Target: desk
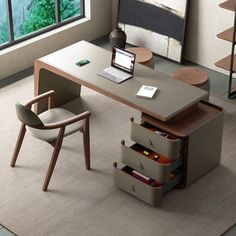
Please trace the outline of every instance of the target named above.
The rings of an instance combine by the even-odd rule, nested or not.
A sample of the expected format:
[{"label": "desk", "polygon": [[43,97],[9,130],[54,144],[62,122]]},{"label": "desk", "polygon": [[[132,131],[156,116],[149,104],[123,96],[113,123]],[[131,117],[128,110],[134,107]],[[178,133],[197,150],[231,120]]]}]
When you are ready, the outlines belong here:
[{"label": "desk", "polygon": [[[111,57],[111,52],[85,41],[81,41],[70,46],[43,57],[35,61],[35,96],[53,88],[57,93],[57,106],[65,103],[79,95],[79,85],[87,87],[121,102],[151,116],[163,121],[167,121],[189,108],[207,96],[208,93],[185,83],[181,81],[174,80],[168,76],[139,64],[135,65],[134,78],[128,80],[120,84],[115,83],[97,75],[96,72],[110,65]],[[136,94],[142,85],[158,86],[159,90],[154,99],[145,99],[137,97]],[[82,59],[89,59],[90,63],[82,67],[75,66],[75,63]],[[42,111],[43,108],[39,108],[38,112]],[[68,80],[75,82],[73,83],[68,83]]]},{"label": "desk", "polygon": [[[168,76],[139,64],[135,65],[135,69],[134,78],[128,80],[120,84],[115,83],[97,75],[96,72],[110,65],[111,53],[108,51],[85,41],[81,41],[77,43],[41,58],[35,61],[35,96],[51,89],[56,91],[55,101],[58,106],[62,105],[79,96],[80,96],[80,85],[85,86],[125,104],[140,111],[141,112],[142,124],[137,124],[131,118],[131,139],[138,144],[172,160],[167,164],[154,164],[153,160],[149,160],[143,155],[132,150],[122,142],[122,161],[127,165],[156,180],[161,182],[164,186],[156,188],[143,183],[118,168],[117,164],[114,164],[115,181],[119,187],[150,204],[156,204],[159,202],[163,192],[168,191],[181,181],[183,186],[187,186],[219,164],[220,160],[223,128],[223,110],[217,106],[201,100],[208,96],[208,92],[192,86],[180,81],[169,78]],[[137,97],[136,94],[142,85],[148,85],[155,86],[160,89],[153,99],[148,99]],[[83,59],[89,59],[90,63],[82,67],[75,66],[75,62]],[[181,172],[173,181],[168,179],[173,169]],[[46,104],[39,104],[35,111],[39,113],[45,109]],[[153,132],[153,129],[161,130],[161,133],[165,133],[168,135],[164,137],[158,132]],[[169,139],[167,136],[174,137]],[[147,128],[151,126],[151,130]]]}]

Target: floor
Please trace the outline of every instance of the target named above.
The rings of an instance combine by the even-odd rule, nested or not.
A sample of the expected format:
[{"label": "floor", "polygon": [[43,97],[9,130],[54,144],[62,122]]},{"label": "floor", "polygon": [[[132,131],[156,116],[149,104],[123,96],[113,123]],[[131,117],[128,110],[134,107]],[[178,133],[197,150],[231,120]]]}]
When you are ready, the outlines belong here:
[{"label": "floor", "polygon": [[90,123],[91,131],[91,143],[92,171],[85,171],[81,135],[77,133],[66,138],[53,176],[49,191],[45,193],[41,191],[41,187],[52,151],[52,147],[46,143],[42,142],[27,135],[22,147],[16,168],[10,168],[9,163],[20,125],[15,116],[14,101],[24,102],[33,96],[33,76],[24,79],[5,87],[0,90],[1,110],[4,115],[0,115],[0,148],[1,152],[0,159],[0,184],[1,188],[0,201],[0,222],[19,236],[32,235],[69,236],[86,235],[140,236],[147,235],[170,236],[182,236],[197,235],[217,236],[229,229],[236,221],[235,207],[236,185],[236,149],[231,147],[235,146],[236,134],[236,105],[217,96],[211,96],[211,102],[225,108],[225,123],[222,159],[221,165],[185,189],[175,189],[165,195],[160,206],[156,208],[151,207],[117,188],[113,181],[113,163],[120,160],[120,141],[125,139],[128,146],[131,141],[129,135],[129,118],[133,116],[138,123],[140,114],[126,106],[107,97],[88,89],[82,91],[87,106],[92,112]]},{"label": "floor", "polygon": [[[222,74],[202,67],[208,73],[211,85],[210,89],[212,94],[217,95],[224,96],[226,97],[227,92],[227,88],[228,76]],[[154,57],[155,63],[155,69],[167,74],[169,74],[175,70],[179,67],[184,66],[195,66],[199,66],[190,62],[186,61],[183,62],[183,65],[180,65],[162,58],[155,55]],[[30,68],[26,70],[15,75],[9,77],[3,80],[0,80],[0,88],[4,87],[21,79],[33,73],[33,70],[34,69]],[[107,49],[111,48],[108,42],[107,37],[104,37],[94,41],[94,43]],[[16,235],[9,231],[3,226],[0,223],[0,236],[7,236]],[[235,229],[231,227],[230,231],[227,232],[223,235],[226,236],[236,235]]]}]

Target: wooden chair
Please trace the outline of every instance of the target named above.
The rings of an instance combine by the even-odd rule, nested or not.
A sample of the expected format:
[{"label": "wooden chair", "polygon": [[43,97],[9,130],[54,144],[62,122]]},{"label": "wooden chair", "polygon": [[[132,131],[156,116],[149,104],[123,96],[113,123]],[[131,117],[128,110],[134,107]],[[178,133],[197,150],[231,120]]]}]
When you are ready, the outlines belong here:
[{"label": "wooden chair", "polygon": [[[60,151],[64,137],[79,131],[83,133],[84,152],[85,158],[85,163],[86,169],[90,169],[90,149],[89,126],[89,117],[91,114],[88,110],[80,114],[76,115],[67,110],[60,108],[55,108],[53,104],[53,97],[55,92],[52,90],[38,96],[34,98],[25,105],[20,104],[16,102],[16,110],[18,119],[22,122],[19,134],[14,151],[10,166],[14,168],[22,143],[25,135],[26,129],[33,136],[41,140],[45,141],[54,146],[53,153],[49,165],[45,179],[42,190],[47,191],[48,186]],[[45,98],[47,99],[49,109],[37,116],[31,109],[32,105],[36,103]]]}]

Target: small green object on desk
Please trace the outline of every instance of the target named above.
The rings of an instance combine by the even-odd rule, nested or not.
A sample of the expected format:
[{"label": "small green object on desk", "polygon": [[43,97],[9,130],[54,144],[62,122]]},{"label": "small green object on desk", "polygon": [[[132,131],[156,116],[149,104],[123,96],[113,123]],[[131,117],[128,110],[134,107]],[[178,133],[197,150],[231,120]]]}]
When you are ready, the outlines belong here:
[{"label": "small green object on desk", "polygon": [[79,61],[75,64],[79,66],[83,66],[89,63],[90,63],[90,61],[86,59],[84,59]]},{"label": "small green object on desk", "polygon": [[147,151],[143,151],[143,154],[148,156],[149,154],[149,152]]}]

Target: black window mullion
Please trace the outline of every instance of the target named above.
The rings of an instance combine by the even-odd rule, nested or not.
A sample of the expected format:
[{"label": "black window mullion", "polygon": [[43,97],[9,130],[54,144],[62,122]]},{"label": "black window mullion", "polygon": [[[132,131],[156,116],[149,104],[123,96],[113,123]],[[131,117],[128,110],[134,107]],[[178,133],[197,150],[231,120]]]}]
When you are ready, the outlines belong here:
[{"label": "black window mullion", "polygon": [[84,10],[84,1],[82,0],[80,2],[80,13],[83,17],[85,15]]},{"label": "black window mullion", "polygon": [[9,41],[10,43],[14,41],[14,35],[13,20],[12,9],[12,5],[11,0],[6,0],[7,15],[8,23],[8,35]]},{"label": "black window mullion", "polygon": [[57,24],[61,22],[60,7],[60,0],[55,0],[55,8],[56,18],[56,22]]}]

